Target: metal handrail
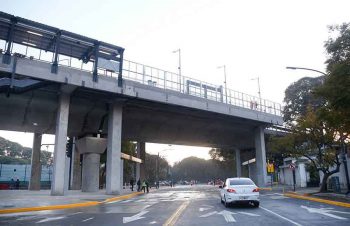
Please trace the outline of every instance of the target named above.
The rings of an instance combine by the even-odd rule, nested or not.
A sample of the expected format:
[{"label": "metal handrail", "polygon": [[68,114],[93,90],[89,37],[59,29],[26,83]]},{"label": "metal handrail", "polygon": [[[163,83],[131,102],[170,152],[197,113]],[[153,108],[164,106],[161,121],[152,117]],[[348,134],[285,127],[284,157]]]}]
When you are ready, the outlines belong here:
[{"label": "metal handrail", "polygon": [[[212,84],[185,76],[181,76],[175,73],[157,68],[145,65],[124,59],[123,62],[123,78],[154,87],[157,87],[162,89],[175,91],[189,95],[224,103],[229,105],[236,106],[275,115],[282,116],[282,111],[281,104],[264,99],[251,95],[229,89],[223,89],[223,85],[218,85]],[[93,72],[93,64],[90,69],[83,68],[84,64],[76,58],[69,57],[67,66],[63,62],[66,60],[58,61],[60,66],[72,68],[91,73]],[[39,50],[35,48],[25,45],[16,44],[16,51],[24,50],[23,56],[32,60],[36,60],[45,62],[52,63],[52,60],[42,59],[42,50],[39,51],[39,55],[37,58],[27,53],[29,49]],[[98,70],[98,74],[103,76],[118,77],[118,72],[111,71],[100,68]],[[14,54],[14,50],[11,48],[11,54]],[[91,60],[89,63],[94,64]],[[72,63],[72,59],[76,61]]]}]

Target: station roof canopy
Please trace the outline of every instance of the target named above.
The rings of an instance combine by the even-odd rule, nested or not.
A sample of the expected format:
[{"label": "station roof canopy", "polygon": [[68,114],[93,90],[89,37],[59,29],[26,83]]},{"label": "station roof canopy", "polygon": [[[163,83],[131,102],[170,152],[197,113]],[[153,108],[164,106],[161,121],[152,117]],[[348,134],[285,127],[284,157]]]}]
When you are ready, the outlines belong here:
[{"label": "station roof canopy", "polygon": [[87,62],[94,59],[94,52],[98,47],[98,57],[109,60],[120,61],[123,57],[124,48],[111,44],[100,41],[81,35],[36,22],[2,12],[0,12],[0,39],[7,41],[11,40],[14,43],[40,49],[46,51],[54,52],[56,43],[59,42],[58,54],[60,54],[78,59]]}]

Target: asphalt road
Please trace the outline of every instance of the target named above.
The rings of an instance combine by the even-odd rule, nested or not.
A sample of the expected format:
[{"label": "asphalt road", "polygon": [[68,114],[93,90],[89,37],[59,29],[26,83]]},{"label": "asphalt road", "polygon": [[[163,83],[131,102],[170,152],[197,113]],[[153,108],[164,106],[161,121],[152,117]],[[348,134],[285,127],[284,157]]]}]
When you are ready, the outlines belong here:
[{"label": "asphalt road", "polygon": [[77,209],[60,210],[0,215],[0,225],[48,225],[52,226],[59,225],[67,226],[72,225],[88,225],[109,226],[128,225],[132,226],[149,225],[164,225],[166,222],[174,225],[213,225],[217,226],[224,225],[281,225],[285,226],[292,225],[350,225],[350,209],[313,202],[285,197],[281,193],[265,192],[260,192],[261,198],[259,209],[249,205],[237,205],[227,208],[220,202],[219,193],[219,189],[212,186],[202,186],[180,186],[170,189],[164,189],[127,200],[115,202],[97,206]]}]

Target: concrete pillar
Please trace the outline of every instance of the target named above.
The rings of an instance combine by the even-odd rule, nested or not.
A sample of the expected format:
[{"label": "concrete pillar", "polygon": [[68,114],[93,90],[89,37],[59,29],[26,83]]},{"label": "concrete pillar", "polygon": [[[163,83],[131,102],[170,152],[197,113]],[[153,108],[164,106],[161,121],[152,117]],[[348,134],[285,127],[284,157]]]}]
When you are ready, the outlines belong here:
[{"label": "concrete pillar", "polygon": [[51,195],[64,195],[65,175],[66,165],[65,167],[66,159],[66,150],[67,136],[68,122],[69,112],[70,96],[68,93],[62,92],[59,98],[58,108],[56,121],[55,144],[54,150],[53,171],[53,175],[51,189]]},{"label": "concrete pillar", "polygon": [[146,154],[145,149],[145,142],[137,142],[137,153],[139,153],[141,154],[138,154],[138,158],[139,158],[143,161],[140,165],[139,167],[140,167],[139,171],[140,177],[141,182],[146,179],[145,170],[145,158]]},{"label": "concrete pillar", "polygon": [[93,137],[85,137],[75,141],[77,150],[78,149],[79,153],[83,155],[82,172],[82,192],[95,192],[99,190],[99,181],[100,159],[100,155],[106,150],[107,141],[105,138]]},{"label": "concrete pillar", "polygon": [[40,153],[41,152],[40,147],[41,149],[42,134],[34,133],[33,144],[31,162],[31,175],[29,185],[29,190],[40,190],[41,172]]},{"label": "concrete pillar", "polygon": [[124,186],[124,182],[123,178],[124,174],[124,161],[125,160],[121,159],[120,170],[120,176],[121,190],[123,190]]},{"label": "concrete pillar", "polygon": [[99,190],[99,174],[100,158],[100,154],[94,153],[87,153],[83,155],[82,178],[82,192],[95,192]]},{"label": "concrete pillar", "polygon": [[241,177],[241,164],[240,151],[239,149],[235,149],[235,152],[236,156],[235,154],[236,160],[236,175],[237,177]]},{"label": "concrete pillar", "polygon": [[266,180],[267,173],[266,164],[266,155],[265,146],[264,133],[264,129],[263,127],[259,127],[255,129],[255,140],[256,160],[256,175],[257,185],[260,186],[265,186],[267,181]]},{"label": "concrete pillar", "polygon": [[121,185],[120,176],[121,152],[121,145],[122,123],[122,105],[119,103],[111,103],[110,107],[108,119],[108,132],[107,149],[107,153],[106,186],[106,190],[107,194],[120,194],[120,189]]},{"label": "concrete pillar", "polygon": [[80,190],[81,188],[81,176],[82,176],[80,160],[80,153],[79,153],[75,143],[76,141],[74,137],[73,139],[72,157],[71,174],[71,190]]}]

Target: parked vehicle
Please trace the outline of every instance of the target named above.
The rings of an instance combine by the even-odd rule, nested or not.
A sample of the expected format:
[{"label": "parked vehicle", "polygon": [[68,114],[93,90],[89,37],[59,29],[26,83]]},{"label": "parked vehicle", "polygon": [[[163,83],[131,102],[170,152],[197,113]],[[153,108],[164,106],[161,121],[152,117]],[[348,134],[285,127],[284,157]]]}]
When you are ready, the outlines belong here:
[{"label": "parked vehicle", "polygon": [[222,186],[218,186],[220,187],[220,192],[221,202],[227,207],[232,203],[249,203],[254,204],[255,207],[259,207],[260,200],[259,197],[259,189],[251,179],[247,178],[241,178],[243,177],[239,178],[227,178]]}]

